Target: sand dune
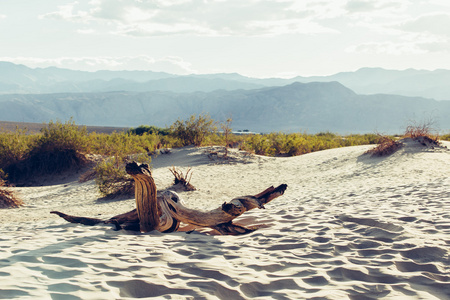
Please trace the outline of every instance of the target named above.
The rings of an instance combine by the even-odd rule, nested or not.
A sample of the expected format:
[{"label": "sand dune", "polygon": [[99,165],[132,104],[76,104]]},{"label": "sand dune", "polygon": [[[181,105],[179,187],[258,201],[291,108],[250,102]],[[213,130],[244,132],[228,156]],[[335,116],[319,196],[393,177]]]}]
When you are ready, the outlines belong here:
[{"label": "sand dune", "polygon": [[193,167],[192,183],[198,191],[179,193],[188,206],[199,209],[212,209],[236,196],[258,193],[270,185],[289,184],[285,195],[272,201],[264,210],[254,210],[244,214],[239,222],[265,225],[254,233],[241,236],[212,236],[198,231],[188,234],[181,232],[166,234],[155,232],[144,234],[113,230],[107,226],[85,226],[68,223],[48,212],[58,210],[71,214],[106,218],[134,208],[134,199],[115,201],[100,200],[93,182],[78,183],[75,176],[68,176],[51,185],[15,188],[27,205],[23,209],[2,209],[0,223],[0,299],[116,299],[139,298],[186,299],[450,299],[450,150],[443,148],[433,149],[408,141],[404,147],[390,157],[376,158],[362,154],[374,146],[360,146],[328,150],[290,158],[271,158],[233,153],[231,163],[209,159],[206,148],[190,148],[174,149],[171,154],[157,156],[153,162],[153,173],[158,189],[168,188],[174,178],[167,168],[177,166],[184,170]]}]

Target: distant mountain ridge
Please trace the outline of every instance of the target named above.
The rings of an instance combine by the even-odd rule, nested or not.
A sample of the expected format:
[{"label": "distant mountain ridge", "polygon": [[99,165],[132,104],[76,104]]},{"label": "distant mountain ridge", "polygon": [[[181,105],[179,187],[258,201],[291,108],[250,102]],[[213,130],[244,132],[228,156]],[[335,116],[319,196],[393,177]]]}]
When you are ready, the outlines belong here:
[{"label": "distant mountain ridge", "polygon": [[181,93],[202,92],[209,92],[217,90],[225,90],[229,91],[242,89],[249,90],[273,86],[284,86],[296,82],[308,83],[313,82],[328,82],[337,81],[359,94],[391,94],[407,96],[429,98],[439,100],[450,100],[450,70],[437,70],[433,71],[409,69],[401,71],[376,68],[363,68],[353,72],[343,72],[328,76],[297,77],[288,79],[276,78],[259,79],[247,77],[234,73],[230,74],[176,75],[162,72],[142,71],[101,71],[93,72],[77,71],[53,67],[45,68],[32,68],[7,62],[0,62],[0,94],[79,93],[89,93],[122,91],[135,92],[168,91]]},{"label": "distant mountain ridge", "polygon": [[155,125],[163,127],[170,125],[179,118],[185,119],[193,114],[209,113],[214,120],[223,121],[230,117],[234,120],[232,126],[234,130],[245,129],[256,132],[304,132],[315,133],[323,131],[342,133],[364,133],[369,132],[392,133],[401,133],[409,120],[417,120],[431,116],[435,119],[442,130],[450,130],[450,101],[438,101],[431,99],[382,94],[372,95],[359,95],[338,82],[320,82],[304,83],[297,82],[284,86],[265,87],[249,90],[242,89],[233,91],[219,90],[208,92],[177,93],[164,91],[138,92],[123,91],[119,92],[36,94],[22,94],[0,95],[0,121],[46,122],[53,120],[66,120],[73,117],[77,124],[108,126],[134,127],[143,124]]}]

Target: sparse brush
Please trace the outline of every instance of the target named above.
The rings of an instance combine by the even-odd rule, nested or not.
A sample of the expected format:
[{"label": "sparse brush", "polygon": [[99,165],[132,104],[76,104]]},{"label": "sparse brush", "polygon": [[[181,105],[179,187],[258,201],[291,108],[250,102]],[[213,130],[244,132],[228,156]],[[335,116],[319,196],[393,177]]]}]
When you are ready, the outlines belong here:
[{"label": "sparse brush", "polygon": [[0,208],[16,208],[22,205],[24,205],[23,204],[22,200],[21,200],[15,196],[13,192],[9,190],[4,187],[5,182],[4,181],[0,179]]},{"label": "sparse brush", "polygon": [[413,139],[416,140],[420,138],[425,138],[426,142],[431,143],[438,144],[439,136],[440,135],[436,132],[438,131],[433,128],[434,122],[435,121],[430,120],[419,123],[418,123],[414,121],[409,125],[406,128],[404,135],[404,137],[408,137]]},{"label": "sparse brush", "polygon": [[378,146],[365,152],[365,154],[371,154],[371,156],[387,156],[392,154],[402,147],[404,145],[400,142],[395,140],[390,137],[386,136],[380,136]]},{"label": "sparse brush", "polygon": [[178,170],[174,167],[170,168],[169,169],[174,176],[174,185],[176,185],[181,186],[184,190],[189,191],[193,191],[197,189],[191,184],[190,185],[190,181],[192,177],[192,171],[190,177],[189,174],[190,170],[191,172],[191,168],[188,169],[185,176],[181,170]]},{"label": "sparse brush", "polygon": [[95,168],[96,178],[95,180],[100,192],[104,197],[109,198],[113,198],[117,196],[124,195],[132,195],[134,191],[134,181],[132,177],[127,174],[124,167],[123,162],[119,162],[118,158],[112,156],[111,158],[104,160],[98,164]]}]

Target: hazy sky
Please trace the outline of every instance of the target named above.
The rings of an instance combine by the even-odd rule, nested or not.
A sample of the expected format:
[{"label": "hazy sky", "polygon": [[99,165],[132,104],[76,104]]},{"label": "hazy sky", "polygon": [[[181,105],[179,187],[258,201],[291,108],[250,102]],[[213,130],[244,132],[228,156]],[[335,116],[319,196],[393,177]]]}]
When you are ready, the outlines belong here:
[{"label": "hazy sky", "polygon": [[343,71],[353,71],[362,67],[380,67],[388,69],[450,69],[450,0],[229,0],[93,0],[89,1],[43,0],[0,0],[0,60],[24,64],[31,67],[43,67],[52,66],[93,71],[101,69],[120,70],[142,70],[163,71],[177,74],[234,72],[253,77],[292,77],[298,75],[328,75]]}]

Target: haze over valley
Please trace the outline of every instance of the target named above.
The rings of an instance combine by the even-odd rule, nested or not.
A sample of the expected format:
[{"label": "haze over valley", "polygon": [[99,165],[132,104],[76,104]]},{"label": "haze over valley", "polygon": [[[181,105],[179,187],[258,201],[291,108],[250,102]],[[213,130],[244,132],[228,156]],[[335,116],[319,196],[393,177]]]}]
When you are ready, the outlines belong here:
[{"label": "haze over valley", "polygon": [[148,71],[108,71],[86,72],[55,68],[31,68],[2,61],[0,65],[0,120],[19,122],[44,122],[59,120],[65,121],[72,117],[77,124],[103,126],[134,127],[144,124],[165,127],[180,118],[184,119],[193,114],[209,113],[214,120],[223,121],[231,117],[234,129],[246,129],[256,132],[303,132],[314,133],[325,131],[340,133],[364,133],[369,132],[400,133],[411,120],[433,119],[441,130],[448,130],[450,126],[450,100],[450,89],[447,83],[450,79],[450,70],[427,71],[411,70],[398,71],[370,68],[322,77],[297,77],[290,79],[273,78],[263,79],[245,77],[238,74],[218,74],[182,76]]}]

